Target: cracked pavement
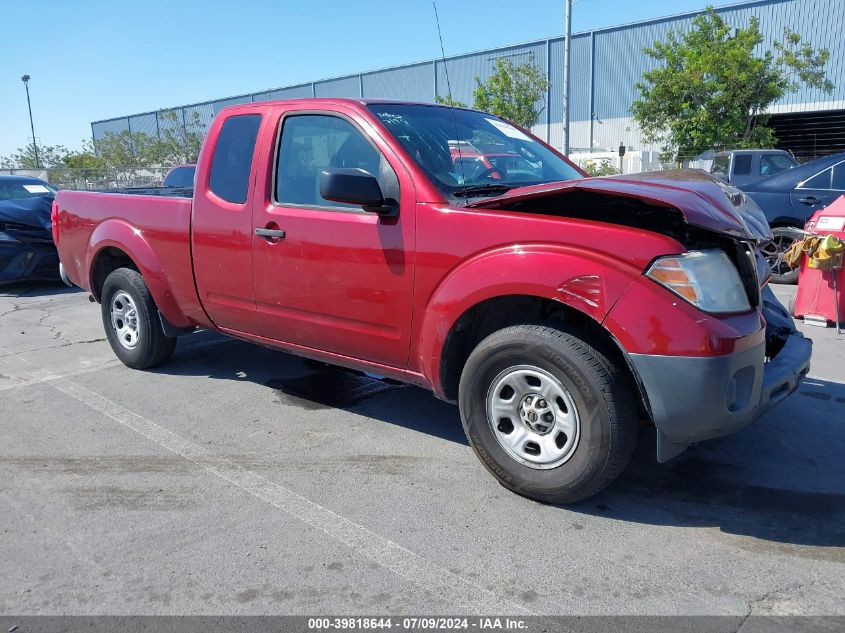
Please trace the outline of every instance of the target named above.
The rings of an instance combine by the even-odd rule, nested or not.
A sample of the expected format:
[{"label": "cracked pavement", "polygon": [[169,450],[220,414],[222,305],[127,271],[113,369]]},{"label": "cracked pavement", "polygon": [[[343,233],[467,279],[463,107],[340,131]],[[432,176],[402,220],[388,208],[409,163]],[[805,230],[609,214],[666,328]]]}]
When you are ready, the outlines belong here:
[{"label": "cracked pavement", "polygon": [[[517,497],[497,485],[466,446],[456,409],[411,386],[386,390],[356,404],[337,409],[284,392],[279,380],[328,381],[322,370],[291,356],[204,332],[181,339],[172,363],[151,372],[135,372],[118,364],[104,338],[99,310],[84,293],[53,285],[0,287],[0,557],[7,572],[0,577],[0,614],[417,614],[506,612],[549,614],[707,614],[735,616],[742,631],[754,629],[746,615],[845,615],[845,339],[830,330],[803,328],[816,344],[812,373],[801,389],[773,412],[735,435],[701,444],[666,465],[654,463],[654,430],[643,427],[634,460],[618,481],[601,495],[571,507],[545,506]],[[782,299],[795,289],[775,287]]]}]

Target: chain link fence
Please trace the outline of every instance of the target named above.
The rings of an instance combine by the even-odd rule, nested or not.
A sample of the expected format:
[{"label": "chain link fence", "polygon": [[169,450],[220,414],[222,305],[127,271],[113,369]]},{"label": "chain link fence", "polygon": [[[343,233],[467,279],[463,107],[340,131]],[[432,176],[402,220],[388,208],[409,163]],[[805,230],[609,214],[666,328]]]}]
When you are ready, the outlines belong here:
[{"label": "chain link fence", "polygon": [[618,149],[592,150],[576,150],[570,153],[569,158],[588,173],[596,175],[628,174],[681,168],[709,170],[713,159],[704,159],[698,156],[682,156],[673,161],[667,161],[662,159],[660,152],[647,150],[634,150],[626,149],[625,156],[619,157]]},{"label": "chain link fence", "polygon": [[131,187],[147,187],[160,186],[169,168],[163,167],[136,167],[119,169],[97,168],[85,168],[81,169],[59,167],[39,169],[0,169],[0,174],[29,176],[44,180],[59,189],[90,190],[102,190]]},{"label": "chain link fence", "polygon": [[[59,189],[87,190],[91,191],[133,187],[150,187],[161,186],[169,167],[136,167],[117,169],[100,168],[96,169],[79,169],[58,167],[39,169],[0,169],[0,174],[29,176],[42,179]],[[588,151],[576,150],[570,154],[569,158],[580,167],[593,175],[629,174],[656,171],[681,167],[709,171],[713,159],[703,159],[699,157],[681,157],[678,162],[661,161],[659,151],[626,151],[625,156],[620,158],[617,150]],[[818,157],[799,156],[799,162],[803,163]]]}]

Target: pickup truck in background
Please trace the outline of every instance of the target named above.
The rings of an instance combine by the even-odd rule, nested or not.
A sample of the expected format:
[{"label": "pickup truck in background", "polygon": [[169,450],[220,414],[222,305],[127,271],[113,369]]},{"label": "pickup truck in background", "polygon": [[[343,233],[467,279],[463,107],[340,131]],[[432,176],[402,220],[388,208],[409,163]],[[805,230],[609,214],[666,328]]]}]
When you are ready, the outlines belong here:
[{"label": "pickup truck in background", "polygon": [[[657,426],[657,458],[665,462],[695,442],[736,431],[794,392],[809,367],[811,348],[766,285],[768,270],[757,247],[772,236],[759,208],[743,194],[700,171],[677,171],[611,178],[588,178],[567,159],[528,132],[486,113],[443,106],[360,100],[312,99],[237,105],[223,110],[213,121],[199,156],[193,197],[59,191],[53,210],[53,229],[65,279],[89,291],[99,304],[110,347],[127,366],[143,370],[165,362],[174,350],[176,336],[204,328],[315,359],[420,385],[457,404],[469,443],[489,472],[511,491],[546,502],[574,502],[599,492],[621,473],[632,454],[641,418]],[[483,156],[519,156],[470,173],[456,165],[462,147],[472,145]]]},{"label": "pickup truck in background", "polygon": [[758,150],[736,150],[722,151],[715,154],[711,164],[710,173],[714,176],[725,182],[738,187],[782,172],[791,169],[799,164],[793,155],[783,150],[769,149],[760,149]]}]

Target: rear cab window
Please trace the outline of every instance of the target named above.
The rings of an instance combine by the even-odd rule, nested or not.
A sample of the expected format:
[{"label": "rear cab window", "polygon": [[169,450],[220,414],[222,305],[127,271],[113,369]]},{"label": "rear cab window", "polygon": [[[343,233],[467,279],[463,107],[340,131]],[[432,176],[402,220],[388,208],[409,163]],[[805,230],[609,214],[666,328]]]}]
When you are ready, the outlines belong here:
[{"label": "rear cab window", "polygon": [[747,175],[751,174],[752,168],[752,155],[744,154],[734,156],[734,167],[733,171],[734,175]]},{"label": "rear cab window", "polygon": [[261,115],[257,114],[231,115],[222,125],[215,147],[210,170],[209,190],[226,202],[237,204],[244,204],[247,198],[251,168],[254,156],[257,136],[261,121]]}]

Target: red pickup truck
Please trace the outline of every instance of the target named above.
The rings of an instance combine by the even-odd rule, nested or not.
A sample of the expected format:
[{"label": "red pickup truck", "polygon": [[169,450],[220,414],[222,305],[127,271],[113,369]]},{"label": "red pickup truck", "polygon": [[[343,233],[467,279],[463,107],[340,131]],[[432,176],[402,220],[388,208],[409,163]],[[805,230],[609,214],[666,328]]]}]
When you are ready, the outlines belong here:
[{"label": "red pickup truck", "polygon": [[[695,442],[729,433],[752,421],[794,391],[809,368],[811,346],[766,286],[768,269],[757,247],[771,236],[761,212],[744,194],[697,170],[589,179],[562,155],[526,131],[488,114],[445,106],[357,100],[319,99],[241,105],[225,109],[214,119],[199,157],[193,198],[59,191],[53,210],[53,226],[65,280],[87,289],[101,305],[103,324],[114,352],[130,368],[145,369],[167,361],[177,337],[200,327],[327,362],[420,385],[457,404],[468,440],[487,469],[508,489],[545,502],[574,502],[598,492],[619,475],[631,456],[641,419],[657,426],[657,458],[664,462]],[[453,156],[465,142],[485,154],[520,156],[531,167],[509,172],[507,162],[467,175]]]}]

